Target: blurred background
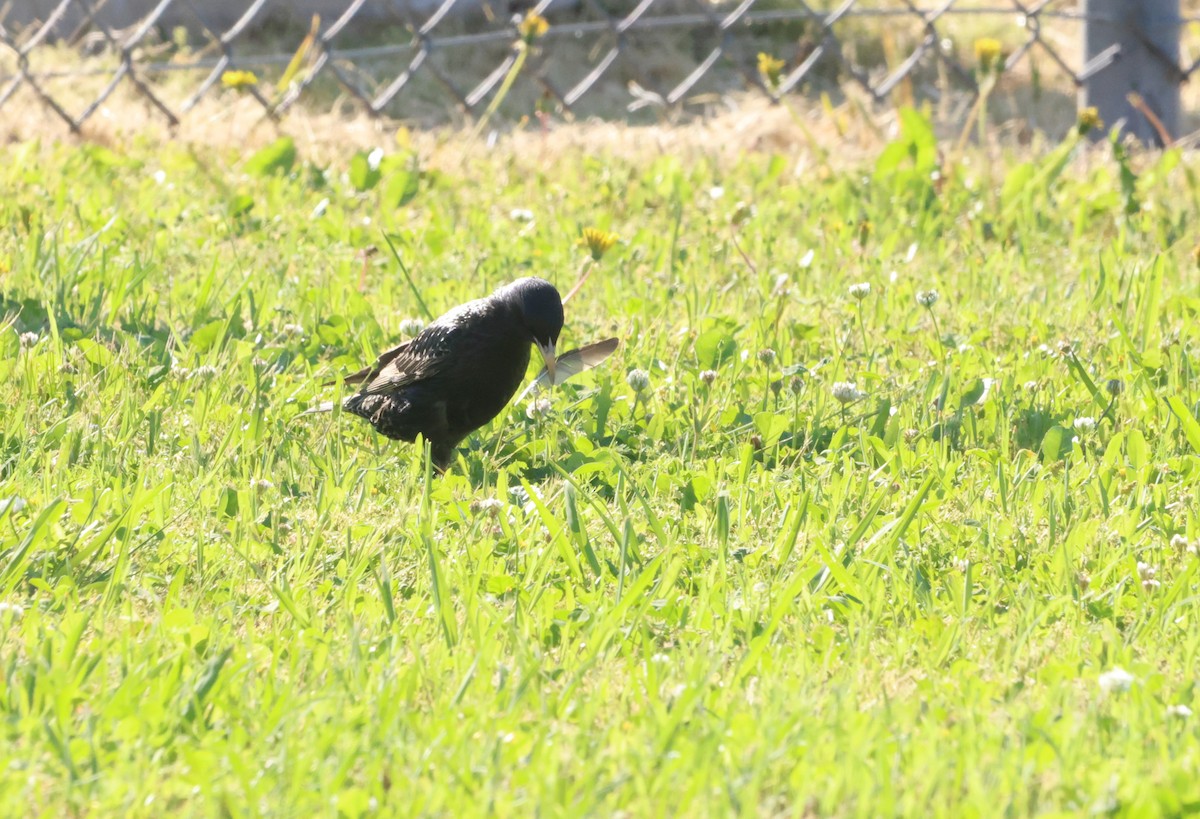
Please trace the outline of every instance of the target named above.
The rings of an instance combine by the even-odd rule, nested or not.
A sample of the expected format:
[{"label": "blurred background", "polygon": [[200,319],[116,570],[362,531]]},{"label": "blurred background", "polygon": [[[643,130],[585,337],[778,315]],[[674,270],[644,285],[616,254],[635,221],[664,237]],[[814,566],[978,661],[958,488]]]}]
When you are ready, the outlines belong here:
[{"label": "blurred background", "polygon": [[1187,139],[1197,125],[1186,81],[1196,67],[1200,12],[1195,3],[1117,0],[1014,2],[969,0],[844,2],[660,0],[511,0],[499,4],[469,0],[58,0],[11,0],[0,7],[0,133],[12,140],[51,130],[80,131],[102,120],[104,129],[177,128],[191,120],[235,139],[265,119],[277,123],[290,111],[378,119],[418,128],[450,125],[501,130],[525,127],[542,129],[592,119],[632,124],[670,124],[773,111],[842,139],[862,139],[881,120],[854,114],[922,105],[945,132],[959,132],[982,117],[1001,126],[991,133],[1025,142],[1039,132],[1061,137],[1087,107],[1150,144]]}]

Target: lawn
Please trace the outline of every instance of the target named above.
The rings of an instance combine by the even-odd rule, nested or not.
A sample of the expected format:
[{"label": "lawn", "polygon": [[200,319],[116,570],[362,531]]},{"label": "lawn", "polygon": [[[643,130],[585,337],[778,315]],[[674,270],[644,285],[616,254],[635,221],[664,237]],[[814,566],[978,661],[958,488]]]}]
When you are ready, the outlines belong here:
[{"label": "lawn", "polygon": [[[469,148],[469,161],[445,161],[387,138],[381,156],[351,152],[323,165],[285,139],[257,152],[136,141],[109,146],[23,142],[0,147],[0,724],[0,813],[11,816],[713,815],[864,816],[1180,815],[1200,807],[1196,699],[1200,459],[1196,228],[1200,191],[1190,155],[1130,152],[1106,139],[960,153],[910,110],[896,139],[865,164],[816,155],[565,155],[540,163],[535,134],[524,150]],[[507,412],[469,439],[446,477],[431,477],[421,448],[388,442],[351,415],[296,416],[337,391],[319,383],[356,368],[439,312],[521,275],[545,275],[567,292],[585,264],[584,227],[619,235],[569,306],[562,348],[619,335],[623,346],[602,366]]]}]

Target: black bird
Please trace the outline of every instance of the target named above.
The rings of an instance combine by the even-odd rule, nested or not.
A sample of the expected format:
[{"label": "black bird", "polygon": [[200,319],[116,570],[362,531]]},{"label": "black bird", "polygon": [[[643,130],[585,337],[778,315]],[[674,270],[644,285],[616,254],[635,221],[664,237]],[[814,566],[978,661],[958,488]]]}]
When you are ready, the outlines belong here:
[{"label": "black bird", "polygon": [[381,435],[412,443],[420,433],[430,443],[432,462],[441,471],[452,461],[456,446],[470,433],[487,423],[502,411],[521,384],[529,364],[531,343],[540,351],[552,382],[556,363],[556,346],[564,321],[563,303],[555,286],[540,278],[526,277],[502,287],[489,296],[460,305],[441,316],[412,339],[381,354],[374,364],[344,378],[345,384],[363,384],[358,393],[343,400],[343,409],[368,420]]}]

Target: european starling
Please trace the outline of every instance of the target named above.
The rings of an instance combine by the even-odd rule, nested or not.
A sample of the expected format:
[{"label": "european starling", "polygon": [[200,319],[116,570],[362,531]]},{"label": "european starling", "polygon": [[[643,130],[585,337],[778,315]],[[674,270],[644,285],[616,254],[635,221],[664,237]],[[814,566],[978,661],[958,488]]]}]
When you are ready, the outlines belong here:
[{"label": "european starling", "polygon": [[455,448],[468,434],[490,421],[503,410],[522,382],[530,359],[530,344],[537,346],[553,381],[556,362],[556,344],[564,322],[562,299],[553,285],[541,278],[529,277],[516,280],[488,296],[451,309],[409,341],[382,353],[374,364],[344,378],[345,384],[363,384],[359,392],[345,399],[342,408],[369,421],[380,435],[412,443],[420,433],[430,444],[433,464],[443,471],[453,459]]}]

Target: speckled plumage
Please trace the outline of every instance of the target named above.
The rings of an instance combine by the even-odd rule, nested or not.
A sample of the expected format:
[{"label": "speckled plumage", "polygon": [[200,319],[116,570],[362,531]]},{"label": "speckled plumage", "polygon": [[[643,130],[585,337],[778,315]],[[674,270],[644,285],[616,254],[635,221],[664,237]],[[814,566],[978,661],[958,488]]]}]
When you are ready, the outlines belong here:
[{"label": "speckled plumage", "polygon": [[563,325],[562,302],[555,287],[539,278],[523,278],[501,288],[488,297],[469,302],[447,312],[411,340],[381,354],[374,364],[344,379],[347,384],[364,384],[358,393],[345,399],[342,408],[369,421],[379,434],[411,443],[420,435],[430,442],[432,462],[442,470],[452,461],[455,448],[466,436],[500,414],[520,385],[528,368],[531,344],[554,346]]}]

